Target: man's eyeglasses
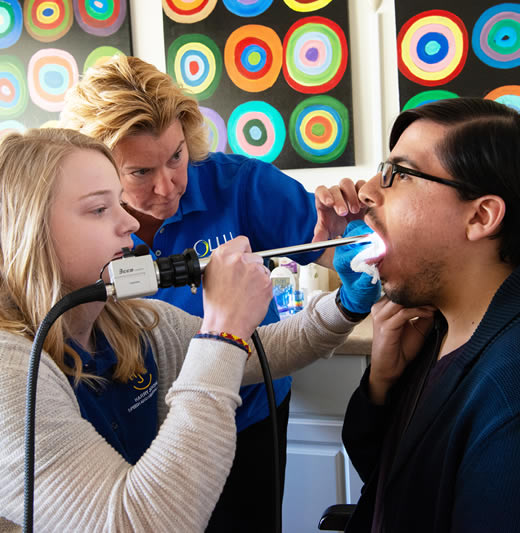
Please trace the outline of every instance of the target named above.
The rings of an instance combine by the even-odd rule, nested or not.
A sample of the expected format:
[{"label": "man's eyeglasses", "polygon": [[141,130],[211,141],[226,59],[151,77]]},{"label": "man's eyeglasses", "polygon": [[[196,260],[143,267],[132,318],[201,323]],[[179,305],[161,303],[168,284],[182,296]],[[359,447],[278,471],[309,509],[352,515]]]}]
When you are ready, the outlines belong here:
[{"label": "man's eyeglasses", "polygon": [[467,191],[472,189],[470,187],[463,183],[445,179],[434,176],[390,162],[381,162],[378,166],[378,171],[381,175],[381,179],[380,184],[382,188],[388,188],[392,186],[396,174],[400,173],[417,177]]}]

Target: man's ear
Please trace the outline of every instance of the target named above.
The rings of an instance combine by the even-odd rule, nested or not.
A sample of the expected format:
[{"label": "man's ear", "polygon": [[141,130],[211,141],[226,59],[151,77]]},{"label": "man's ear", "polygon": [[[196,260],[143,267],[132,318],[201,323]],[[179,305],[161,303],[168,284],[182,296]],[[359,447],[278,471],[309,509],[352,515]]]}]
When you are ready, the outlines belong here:
[{"label": "man's ear", "polygon": [[497,233],[504,217],[506,208],[504,200],[500,197],[496,195],[486,195],[469,202],[470,209],[470,216],[467,225],[466,232],[467,238],[471,241],[475,241],[492,236]]}]

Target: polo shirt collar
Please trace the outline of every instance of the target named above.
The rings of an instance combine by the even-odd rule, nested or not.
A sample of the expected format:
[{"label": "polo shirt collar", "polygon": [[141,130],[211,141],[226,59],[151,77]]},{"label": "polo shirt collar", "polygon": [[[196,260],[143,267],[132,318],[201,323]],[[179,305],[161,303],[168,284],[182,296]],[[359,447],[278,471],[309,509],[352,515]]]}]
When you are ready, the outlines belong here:
[{"label": "polo shirt collar", "polygon": [[[113,350],[107,340],[104,334],[100,331],[96,329],[96,352],[94,357],[79,344],[72,340],[67,341],[70,346],[74,349],[79,356],[84,366],[84,371],[100,376],[110,375],[113,367],[117,366],[117,358]],[[65,354],[65,363],[72,367],[74,366],[72,357],[67,354]]]},{"label": "polo shirt collar", "polygon": [[207,205],[202,195],[200,183],[200,175],[197,169],[197,163],[195,163],[195,167],[191,161],[188,166],[188,179],[186,191],[181,198],[179,203],[179,207],[176,213],[163,222],[163,226],[167,224],[182,220],[183,216],[196,211],[207,211]]}]

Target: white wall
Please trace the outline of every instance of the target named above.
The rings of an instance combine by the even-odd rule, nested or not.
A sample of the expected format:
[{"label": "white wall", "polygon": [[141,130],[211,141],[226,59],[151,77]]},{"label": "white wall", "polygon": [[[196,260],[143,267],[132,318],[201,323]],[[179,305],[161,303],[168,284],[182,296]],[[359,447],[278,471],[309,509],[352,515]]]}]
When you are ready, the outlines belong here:
[{"label": "white wall", "polygon": [[[349,35],[350,39],[349,59],[352,69],[355,155],[357,163],[355,167],[337,167],[318,169],[301,169],[285,170],[288,174],[302,182],[308,190],[314,190],[319,184],[332,185],[344,177],[359,179],[372,177],[378,164],[387,154],[387,140],[390,127],[399,111],[397,72],[397,58],[395,40],[395,21],[394,0],[348,0],[350,19]],[[131,0],[134,54],[165,71],[165,58],[161,0]]]}]

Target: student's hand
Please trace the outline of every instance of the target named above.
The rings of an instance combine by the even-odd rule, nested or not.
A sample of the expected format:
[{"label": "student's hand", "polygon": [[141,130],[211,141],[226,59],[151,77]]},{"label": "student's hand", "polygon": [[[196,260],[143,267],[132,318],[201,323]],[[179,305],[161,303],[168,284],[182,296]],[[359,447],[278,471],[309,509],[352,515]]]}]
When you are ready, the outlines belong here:
[{"label": "student's hand", "polygon": [[328,188],[324,186],[319,186],[315,191],[315,200],[318,218],[315,228],[313,241],[323,241],[338,237],[344,233],[347,223],[356,219],[362,219],[366,208],[359,199],[358,194],[359,190],[365,182],[361,180],[354,183],[351,179],[345,178],[340,181],[339,185]]},{"label": "student's hand", "polygon": [[385,402],[387,392],[401,375],[408,364],[415,358],[423,344],[426,336],[433,325],[433,316],[435,308],[428,306],[413,308],[406,308],[389,300],[385,295],[381,300],[372,306],[373,334],[371,361],[371,367],[369,379],[370,396],[373,403],[381,405]]},{"label": "student's hand", "polygon": [[269,271],[263,264],[263,259],[258,255],[252,254],[249,241],[246,237],[240,236],[220,246],[212,253],[210,261],[203,274],[203,294],[204,316],[201,331],[214,331],[231,333],[245,340],[249,338],[265,316],[272,297],[272,285]]}]

